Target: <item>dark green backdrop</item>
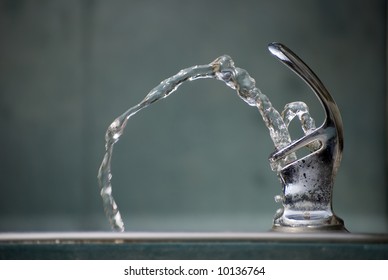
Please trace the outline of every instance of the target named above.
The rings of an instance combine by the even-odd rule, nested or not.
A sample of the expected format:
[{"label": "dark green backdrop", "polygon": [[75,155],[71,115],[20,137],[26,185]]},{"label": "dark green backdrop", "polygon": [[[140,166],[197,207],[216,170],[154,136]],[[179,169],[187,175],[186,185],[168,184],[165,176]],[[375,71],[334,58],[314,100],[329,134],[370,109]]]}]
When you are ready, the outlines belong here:
[{"label": "dark green backdrop", "polygon": [[[334,193],[334,209],[352,232],[388,232],[387,214],[386,145],[386,1],[204,1],[104,1],[98,0],[44,1],[0,0],[0,176],[0,231],[110,230],[102,208],[96,176],[104,151],[104,132],[114,118],[139,101],[162,80],[189,66],[208,63],[224,53],[232,56],[238,66],[249,71],[259,87],[280,111],[287,102],[302,100],[309,104],[318,125],[322,122],[323,112],[312,92],[292,73],[272,57],[266,49],[268,42],[281,41],[296,52],[319,76],[332,94],[341,110],[345,129],[345,150]],[[113,164],[113,191],[129,230],[262,231],[270,228],[273,214],[278,207],[272,198],[280,192],[280,185],[267,160],[274,147],[258,112],[241,101],[232,90],[213,80],[199,80],[183,86],[172,96],[143,111],[129,122],[125,134],[116,146]]]}]

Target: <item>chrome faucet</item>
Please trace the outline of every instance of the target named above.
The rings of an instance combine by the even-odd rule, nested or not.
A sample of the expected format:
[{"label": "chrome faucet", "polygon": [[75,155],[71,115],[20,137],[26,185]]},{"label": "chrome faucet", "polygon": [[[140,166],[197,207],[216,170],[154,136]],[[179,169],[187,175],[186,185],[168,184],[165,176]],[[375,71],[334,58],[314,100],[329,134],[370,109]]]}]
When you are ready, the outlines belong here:
[{"label": "chrome faucet", "polygon": [[282,184],[283,191],[280,196],[275,197],[276,201],[282,203],[284,209],[279,209],[274,218],[272,231],[295,232],[318,231],[346,231],[343,220],[335,215],[332,208],[332,199],[334,180],[341,160],[343,148],[343,127],[340,112],[334,100],[320,80],[314,73],[300,58],[284,45],[277,43],[271,43],[268,48],[272,54],[292,70],[309,85],[320,101],[325,111],[325,120],[321,126],[297,140],[271,154],[269,160],[272,166],[278,163],[287,156],[305,147],[314,146],[310,154],[280,166],[277,172]]}]

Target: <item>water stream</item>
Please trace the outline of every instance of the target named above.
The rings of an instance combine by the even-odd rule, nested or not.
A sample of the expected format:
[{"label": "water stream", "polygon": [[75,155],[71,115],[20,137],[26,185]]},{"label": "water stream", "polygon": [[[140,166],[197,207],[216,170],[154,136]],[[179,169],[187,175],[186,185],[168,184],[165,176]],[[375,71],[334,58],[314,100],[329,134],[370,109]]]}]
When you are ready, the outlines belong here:
[{"label": "water stream", "polygon": [[[130,108],[125,112],[114,120],[108,128],[105,137],[106,142],[105,147],[106,151],[102,162],[98,172],[98,179],[100,190],[105,212],[113,229],[117,231],[124,231],[124,224],[122,218],[112,194],[112,180],[111,164],[114,144],[118,141],[123,133],[128,120],[135,114],[157,101],[166,98],[182,84],[187,81],[191,81],[202,78],[210,78],[222,81],[228,86],[236,91],[239,97],[245,101],[248,105],[257,107],[270,133],[270,136],[277,150],[291,143],[291,138],[287,128],[292,119],[298,117],[302,125],[304,133],[307,134],[316,128],[314,122],[309,113],[307,106],[302,102],[294,102],[286,105],[282,115],[275,109],[266,95],[256,88],[255,81],[246,70],[234,66],[233,60],[228,55],[223,55],[209,64],[195,66],[181,70],[175,75],[163,81],[148,93],[146,97],[138,104]],[[274,171],[278,170],[287,163],[296,159],[296,154],[291,154],[275,164],[271,166]]]}]

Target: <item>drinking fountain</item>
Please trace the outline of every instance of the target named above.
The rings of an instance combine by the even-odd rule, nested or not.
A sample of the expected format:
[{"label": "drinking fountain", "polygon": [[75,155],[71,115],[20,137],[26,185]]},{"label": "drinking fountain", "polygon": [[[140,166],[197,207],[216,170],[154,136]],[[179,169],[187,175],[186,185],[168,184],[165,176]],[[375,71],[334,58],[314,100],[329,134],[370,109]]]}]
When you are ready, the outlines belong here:
[{"label": "drinking fountain", "polygon": [[[105,154],[98,172],[98,182],[105,212],[113,232],[92,232],[4,233],[0,234],[0,259],[247,259],[388,259],[388,234],[376,234],[351,233],[345,228],[344,221],[334,214],[332,202],[334,182],[341,160],[343,148],[343,126],[339,109],[334,100],[317,76],[295,53],[281,43],[270,43],[269,48],[270,53],[293,71],[310,87],[319,100],[325,113],[325,119],[320,127],[316,127],[315,122],[310,115],[308,106],[302,102],[294,102],[287,104],[281,114],[273,107],[268,97],[257,88],[254,80],[247,71],[236,66],[230,56],[224,55],[205,65],[198,65],[181,70],[175,75],[163,81],[148,93],[140,103],[130,108],[114,120],[108,128],[105,137]],[[283,206],[275,213],[272,227],[265,232],[126,232],[121,214],[113,196],[111,161],[114,146],[123,134],[126,124],[133,115],[156,102],[171,95],[181,84],[201,78],[207,78],[221,81],[234,90],[243,101],[258,110],[268,130],[275,147],[269,158],[270,167],[279,179],[281,192],[274,200]],[[289,123],[297,117],[305,134],[297,140],[292,140],[288,130]],[[308,155],[297,156],[300,149],[308,150]]]},{"label": "drinking fountain", "polygon": [[[343,221],[332,212],[332,197],[334,181],[341,160],[343,145],[343,135],[342,122],[339,110],[333,99],[320,80],[300,58],[285,46],[279,43],[271,43],[268,48],[272,54],[291,69],[308,84],[321,102],[326,116],[324,122],[320,127],[316,128],[314,120],[310,116],[308,106],[302,102],[294,102],[287,104],[281,115],[273,106],[269,99],[255,86],[255,81],[246,70],[236,67],[231,57],[224,55],[205,65],[199,65],[184,69],[175,75],[163,81],[156,87],[150,91],[143,101],[129,109],[113,121],[106,133],[106,152],[98,173],[98,179],[105,211],[113,230],[124,231],[124,224],[112,193],[112,183],[111,161],[114,145],[123,133],[129,119],[141,110],[158,101],[167,97],[185,82],[201,78],[209,78],[222,81],[229,87],[235,90],[238,96],[249,105],[257,108],[270,133],[271,138],[275,146],[275,152],[271,154],[269,159],[272,170],[276,172],[282,184],[283,194],[276,196],[276,201],[281,202],[284,207],[276,213],[272,230],[277,231],[303,232],[314,231],[346,231]],[[299,118],[305,135],[300,139],[292,140],[287,127],[295,117]],[[311,150],[309,154],[301,158],[297,158],[296,152],[306,147]]]},{"label": "drinking fountain", "polygon": [[[282,202],[283,208],[277,214],[274,221],[273,230],[278,231],[324,231],[329,230],[346,231],[343,220],[334,214],[332,208],[332,196],[335,177],[341,161],[343,146],[343,125],[339,109],[332,97],[319,79],[309,67],[289,49],[281,44],[274,43],[269,46],[271,53],[291,69],[309,85],[320,101],[325,113],[324,123],[318,128],[305,130],[306,135],[274,152],[269,159],[272,165],[278,165],[277,170],[283,186],[283,193],[276,199]],[[282,164],[281,160],[300,149],[310,147],[311,153],[290,163]],[[297,113],[287,115],[294,117]],[[301,123],[304,115],[300,115]]]}]

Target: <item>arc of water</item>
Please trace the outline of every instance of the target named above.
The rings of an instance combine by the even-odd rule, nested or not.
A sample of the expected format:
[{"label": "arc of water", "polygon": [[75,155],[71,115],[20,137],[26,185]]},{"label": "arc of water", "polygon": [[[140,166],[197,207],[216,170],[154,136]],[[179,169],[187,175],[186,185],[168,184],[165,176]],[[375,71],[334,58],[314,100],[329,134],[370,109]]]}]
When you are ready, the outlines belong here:
[{"label": "arc of water", "polygon": [[[119,140],[124,131],[127,121],[136,113],[159,100],[166,98],[179,87],[182,83],[202,78],[213,78],[222,81],[228,86],[237,91],[238,96],[251,106],[257,107],[270,133],[271,138],[277,149],[281,149],[291,143],[291,139],[287,128],[289,122],[293,119],[289,113],[285,113],[287,125],[279,113],[272,105],[267,96],[262,93],[255,85],[255,80],[250,76],[246,70],[234,66],[233,60],[229,56],[225,55],[218,58],[209,64],[190,67],[182,70],[175,75],[161,82],[158,86],[151,90],[143,100],[138,104],[132,107],[114,120],[108,128],[105,137],[106,143],[105,147],[106,151],[98,173],[98,179],[100,190],[105,212],[113,229],[119,231],[124,231],[124,224],[116,203],[112,194],[112,180],[111,165],[114,144]],[[295,154],[291,153],[281,160],[281,165],[296,159]],[[307,117],[305,122],[306,132],[312,127],[308,125],[308,120],[311,124],[311,118]],[[279,163],[278,164],[271,166],[275,171],[278,167]],[[301,120],[303,119],[299,114],[294,112],[294,115],[298,115]],[[293,112],[291,109],[287,112]]]}]

